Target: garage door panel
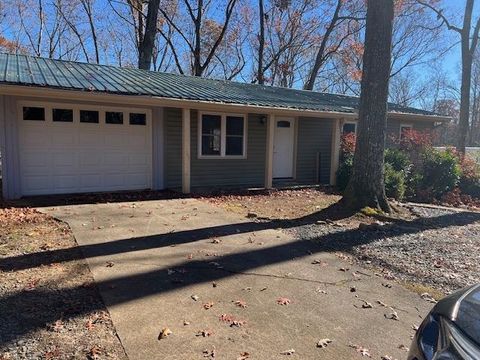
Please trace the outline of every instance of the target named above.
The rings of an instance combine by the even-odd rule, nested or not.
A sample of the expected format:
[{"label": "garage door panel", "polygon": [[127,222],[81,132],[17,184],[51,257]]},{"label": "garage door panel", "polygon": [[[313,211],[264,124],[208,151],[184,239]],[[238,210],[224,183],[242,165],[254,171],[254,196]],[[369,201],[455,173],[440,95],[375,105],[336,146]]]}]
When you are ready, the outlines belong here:
[{"label": "garage door panel", "polygon": [[151,127],[125,124],[121,125],[111,125],[100,122],[99,124],[74,123],[65,123],[48,121],[42,122],[31,122],[20,120],[19,128],[20,160],[22,195],[58,194],[65,193],[128,190],[137,190],[150,188],[152,179],[152,162]]}]

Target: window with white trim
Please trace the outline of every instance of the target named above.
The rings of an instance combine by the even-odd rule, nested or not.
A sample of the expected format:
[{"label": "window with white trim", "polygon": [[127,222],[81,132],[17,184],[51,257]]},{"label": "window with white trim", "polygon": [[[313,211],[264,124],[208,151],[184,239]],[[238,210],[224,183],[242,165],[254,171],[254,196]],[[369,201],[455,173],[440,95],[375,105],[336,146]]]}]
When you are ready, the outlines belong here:
[{"label": "window with white trim", "polygon": [[244,115],[228,114],[202,113],[199,119],[199,157],[210,158],[220,157],[221,158],[227,158],[231,157],[241,158],[245,157],[246,151],[246,118]]},{"label": "window with white trim", "polygon": [[411,124],[401,124],[400,127],[400,139],[403,139],[405,131],[409,131],[413,130],[413,125]]}]

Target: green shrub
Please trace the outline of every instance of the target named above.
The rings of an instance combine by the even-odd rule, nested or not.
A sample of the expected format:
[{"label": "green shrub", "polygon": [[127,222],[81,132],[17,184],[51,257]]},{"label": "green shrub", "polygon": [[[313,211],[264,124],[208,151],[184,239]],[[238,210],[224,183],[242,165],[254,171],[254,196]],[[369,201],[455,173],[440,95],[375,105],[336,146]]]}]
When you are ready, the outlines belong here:
[{"label": "green shrub", "polygon": [[345,190],[352,174],[353,166],[353,156],[348,156],[350,157],[345,157],[341,163],[340,164],[336,174],[336,180],[337,178],[336,184],[337,188],[341,191]]},{"label": "green shrub", "polygon": [[407,172],[411,166],[411,162],[407,153],[399,149],[385,149],[385,163],[390,164],[395,171],[403,171]]},{"label": "green shrub", "polygon": [[445,151],[440,151],[433,149],[428,149],[423,154],[423,168],[420,173],[421,177],[420,186],[422,192],[428,191],[435,198],[439,198],[446,193],[454,189],[458,185],[461,174],[461,171],[458,159],[454,153],[454,152],[449,149]]},{"label": "green shrub", "polygon": [[406,189],[405,180],[405,172],[402,170],[399,171],[394,168],[392,164],[386,162],[385,167],[385,190],[387,197],[396,199],[397,200],[402,200],[404,197]]}]

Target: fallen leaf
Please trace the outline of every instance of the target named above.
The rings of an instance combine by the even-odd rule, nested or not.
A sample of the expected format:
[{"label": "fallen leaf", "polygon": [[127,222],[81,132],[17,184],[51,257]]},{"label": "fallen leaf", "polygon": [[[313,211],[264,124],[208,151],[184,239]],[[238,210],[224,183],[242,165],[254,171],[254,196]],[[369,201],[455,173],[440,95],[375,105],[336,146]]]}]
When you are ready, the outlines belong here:
[{"label": "fallen leaf", "polygon": [[327,338],[323,339],[322,339],[318,341],[317,346],[318,347],[320,348],[324,348],[328,346],[328,344],[332,343],[332,340],[331,340]]},{"label": "fallen leaf", "polygon": [[392,312],[389,314],[384,314],[385,318],[397,321],[399,321],[399,317],[396,311],[392,309]]},{"label": "fallen leaf", "polygon": [[197,331],[197,332],[196,336],[209,337],[212,335],[213,335],[213,331],[206,329],[202,330]]},{"label": "fallen leaf", "polygon": [[211,358],[215,358],[216,356],[216,350],[214,346],[211,351],[207,349],[203,350],[203,357],[206,358],[210,357]]},{"label": "fallen leaf", "polygon": [[113,267],[114,265],[114,263],[110,261],[106,263],[106,267]]},{"label": "fallen leaf", "polygon": [[287,298],[283,297],[281,297],[277,299],[277,304],[282,305],[287,305],[291,304],[291,300]]},{"label": "fallen leaf", "polygon": [[194,301],[198,301],[199,300],[199,296],[195,295],[191,295],[191,297]]},{"label": "fallen leaf", "polygon": [[370,303],[364,300],[364,303],[362,304],[362,308],[366,309],[371,308],[373,308],[373,305]]},{"label": "fallen leaf", "polygon": [[247,303],[245,301],[241,300],[237,300],[236,302],[235,300],[235,305],[242,308],[247,308]]},{"label": "fallen leaf", "polygon": [[204,303],[203,306],[204,309],[207,310],[213,307],[214,303],[212,302],[207,302],[209,303]]},{"label": "fallen leaf", "polygon": [[102,353],[101,349],[97,346],[96,345],[92,347],[87,354],[87,358],[91,360],[95,360],[99,359],[99,355]]},{"label": "fallen leaf", "polygon": [[383,307],[388,307],[388,305],[383,302],[379,300],[376,301],[376,302]]},{"label": "fallen leaf", "polygon": [[339,269],[339,271],[346,272],[350,271],[349,270],[349,268],[348,268],[343,267]]},{"label": "fallen leaf", "polygon": [[371,358],[371,355],[368,349],[359,345],[349,345],[349,347],[353,348],[363,356],[365,356]]},{"label": "fallen leaf", "polygon": [[250,356],[251,355],[247,352],[242,352],[238,358],[237,356],[237,360],[245,360],[249,358]]},{"label": "fallen leaf", "polygon": [[312,264],[316,265],[320,265],[322,267],[326,266],[329,264],[319,259],[316,259],[312,261]]},{"label": "fallen leaf", "polygon": [[169,328],[163,328],[160,333],[158,337],[158,340],[164,339],[169,336],[173,333]]},{"label": "fallen leaf", "polygon": [[88,320],[85,325],[85,326],[89,331],[93,329],[94,327],[94,322],[92,320]]},{"label": "fallen leaf", "polygon": [[295,351],[294,349],[291,349],[287,350],[280,352],[281,355],[292,355],[296,352]]},{"label": "fallen leaf", "polygon": [[403,344],[402,344],[398,346],[399,349],[407,352],[409,351],[409,347],[408,347]]}]

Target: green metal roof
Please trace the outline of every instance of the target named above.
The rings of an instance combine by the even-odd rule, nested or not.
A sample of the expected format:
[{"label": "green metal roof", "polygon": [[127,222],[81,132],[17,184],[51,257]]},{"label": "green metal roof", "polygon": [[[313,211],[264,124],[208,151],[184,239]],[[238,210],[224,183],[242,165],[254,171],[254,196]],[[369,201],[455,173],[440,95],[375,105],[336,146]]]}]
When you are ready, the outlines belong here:
[{"label": "green metal roof", "polygon": [[[236,82],[210,79],[166,73],[127,68],[42,58],[30,56],[9,54],[0,54],[0,84],[8,84],[116,94],[151,96],[175,99],[196,100],[228,104],[236,104],[302,110],[353,113],[358,109],[358,97],[283,88]],[[424,115],[438,115],[427,111],[393,104],[389,104],[389,111],[401,113]]]}]

